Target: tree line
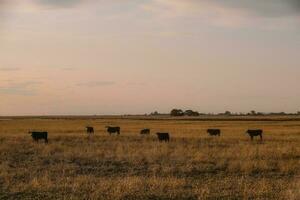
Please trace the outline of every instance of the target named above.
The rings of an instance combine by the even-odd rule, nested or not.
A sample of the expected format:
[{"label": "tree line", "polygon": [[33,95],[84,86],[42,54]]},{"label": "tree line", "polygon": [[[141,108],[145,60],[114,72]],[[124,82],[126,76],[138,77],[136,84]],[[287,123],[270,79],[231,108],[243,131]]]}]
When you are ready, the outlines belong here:
[{"label": "tree line", "polygon": [[262,112],[258,112],[254,110],[251,111],[247,113],[235,113],[230,111],[226,111],[222,113],[202,113],[190,109],[186,110],[175,108],[171,110],[170,113],[163,114],[156,111],[151,113],[150,115],[168,115],[176,117],[185,116],[202,116],[200,115],[206,116],[204,115],[211,116],[216,116],[220,115],[225,116],[260,116],[277,115],[281,115],[279,116],[286,115],[300,115],[300,111],[299,111],[295,113],[277,112],[272,112],[266,113]]}]

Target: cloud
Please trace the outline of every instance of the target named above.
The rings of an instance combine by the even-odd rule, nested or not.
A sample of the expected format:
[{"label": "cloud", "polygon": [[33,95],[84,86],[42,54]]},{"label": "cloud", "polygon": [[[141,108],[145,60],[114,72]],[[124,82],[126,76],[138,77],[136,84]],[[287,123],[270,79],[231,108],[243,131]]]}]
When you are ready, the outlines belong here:
[{"label": "cloud", "polygon": [[97,87],[108,86],[116,84],[115,82],[111,81],[92,81],[88,82],[82,83],[77,84],[77,86],[92,87]]},{"label": "cloud", "polygon": [[66,71],[74,71],[78,69],[74,67],[63,67],[65,68],[61,68],[61,70]]},{"label": "cloud", "polygon": [[[149,10],[161,10],[166,11],[171,8],[179,10],[189,9],[187,10],[192,11],[198,10],[199,11],[204,11],[208,8],[212,8],[216,12],[227,9],[245,13],[268,17],[275,17],[295,15],[300,15],[300,0],[154,0],[140,1],[118,0],[110,0],[111,4],[119,4],[125,7],[135,5],[141,5]],[[107,2],[103,0],[38,0],[27,0],[24,2],[28,5],[29,4],[33,4],[45,7],[56,8],[71,8],[78,5],[89,2],[93,2],[100,6]],[[7,4],[18,4],[19,1],[15,0],[0,0],[0,9]]]},{"label": "cloud", "polygon": [[178,18],[187,19],[190,21],[197,20],[198,23],[215,26],[235,28],[238,27],[259,27],[267,29],[284,29],[287,27],[296,27],[300,18],[300,0],[224,0],[152,0],[143,3],[140,7],[145,11],[152,14],[153,17],[157,18],[158,22],[162,21],[165,19],[175,19],[178,24]]},{"label": "cloud", "polygon": [[215,4],[219,4],[220,6],[229,8],[238,9],[243,11],[249,14],[251,14],[264,17],[278,17],[295,15],[299,15],[300,9],[300,5],[299,0],[249,0],[210,0],[211,2]]},{"label": "cloud", "polygon": [[6,0],[0,0],[0,30],[2,27],[3,20],[5,16],[4,11],[8,10],[7,9],[8,1]]},{"label": "cloud", "polygon": [[143,86],[147,86],[147,83],[145,82],[127,82],[126,84],[129,86],[137,86],[142,87]]},{"label": "cloud", "polygon": [[4,86],[0,86],[0,94],[16,95],[27,96],[33,96],[37,94],[36,86],[37,86],[43,83],[42,82],[34,81],[18,82],[8,81]]},{"label": "cloud", "polygon": [[6,0],[0,0],[0,9],[7,5],[7,3],[10,1]]},{"label": "cloud", "polygon": [[42,6],[57,8],[64,8],[73,7],[79,4],[88,1],[86,0],[35,0],[36,3]]},{"label": "cloud", "polygon": [[183,12],[198,12],[207,13],[207,9],[215,13],[223,12],[225,13],[230,11],[235,12],[264,17],[276,17],[296,15],[300,15],[300,0],[237,0],[182,0],[153,0],[144,4],[145,8],[152,11],[157,10],[165,11],[170,10],[174,11],[178,13]]},{"label": "cloud", "polygon": [[0,67],[0,71],[18,71],[21,69],[19,68],[12,68],[6,67],[2,67],[1,69]]}]

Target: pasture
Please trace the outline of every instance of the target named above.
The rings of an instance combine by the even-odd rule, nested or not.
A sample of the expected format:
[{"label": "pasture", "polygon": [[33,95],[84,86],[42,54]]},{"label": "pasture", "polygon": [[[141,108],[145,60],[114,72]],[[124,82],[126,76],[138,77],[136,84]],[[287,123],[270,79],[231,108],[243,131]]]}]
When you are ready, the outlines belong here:
[{"label": "pasture", "polygon": [[[72,118],[68,119],[58,118],[54,119],[28,118],[23,118],[8,120],[0,120],[0,199],[99,199],[103,200],[136,199],[231,199],[288,199],[295,200],[300,199],[300,120],[269,121],[259,120],[255,121],[239,120],[230,121],[224,120],[178,120],[174,119],[170,120],[153,120],[122,118]],[[27,132],[30,131],[48,131],[48,144],[42,142],[35,143]],[[244,132],[248,129],[264,129],[263,142],[256,138],[252,141]],[[170,132],[170,143],[158,142],[155,132]],[[121,126],[121,135],[109,135],[104,127],[108,125]],[[222,130],[221,137],[209,136],[206,131],[209,128],[218,128]],[[88,139],[85,126],[94,126],[95,134]],[[141,135],[140,131],[145,128],[151,128],[151,135]]]}]

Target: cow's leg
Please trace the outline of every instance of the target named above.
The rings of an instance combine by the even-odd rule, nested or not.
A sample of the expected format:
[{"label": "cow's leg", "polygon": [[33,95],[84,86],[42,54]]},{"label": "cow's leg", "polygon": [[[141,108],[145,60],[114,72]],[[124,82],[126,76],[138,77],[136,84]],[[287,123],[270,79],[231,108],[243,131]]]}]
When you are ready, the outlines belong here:
[{"label": "cow's leg", "polygon": [[262,133],[260,136],[261,141],[263,138],[262,137]]},{"label": "cow's leg", "polygon": [[48,143],[48,139],[46,137],[45,139],[45,143]]},{"label": "cow's leg", "polygon": [[253,140],[253,136],[251,134],[251,140]]}]

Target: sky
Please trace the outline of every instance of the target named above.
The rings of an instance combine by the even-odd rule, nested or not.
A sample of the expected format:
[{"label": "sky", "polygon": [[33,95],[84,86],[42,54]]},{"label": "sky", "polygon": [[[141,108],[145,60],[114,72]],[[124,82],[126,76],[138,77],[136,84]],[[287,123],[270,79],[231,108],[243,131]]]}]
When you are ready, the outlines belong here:
[{"label": "sky", "polygon": [[300,1],[294,0],[135,0],[0,0],[0,115],[72,115],[143,114],[155,111],[168,112],[173,108],[192,109],[201,112],[219,113],[228,110],[234,112],[248,112],[252,110],[264,112],[296,112],[300,110]]}]

